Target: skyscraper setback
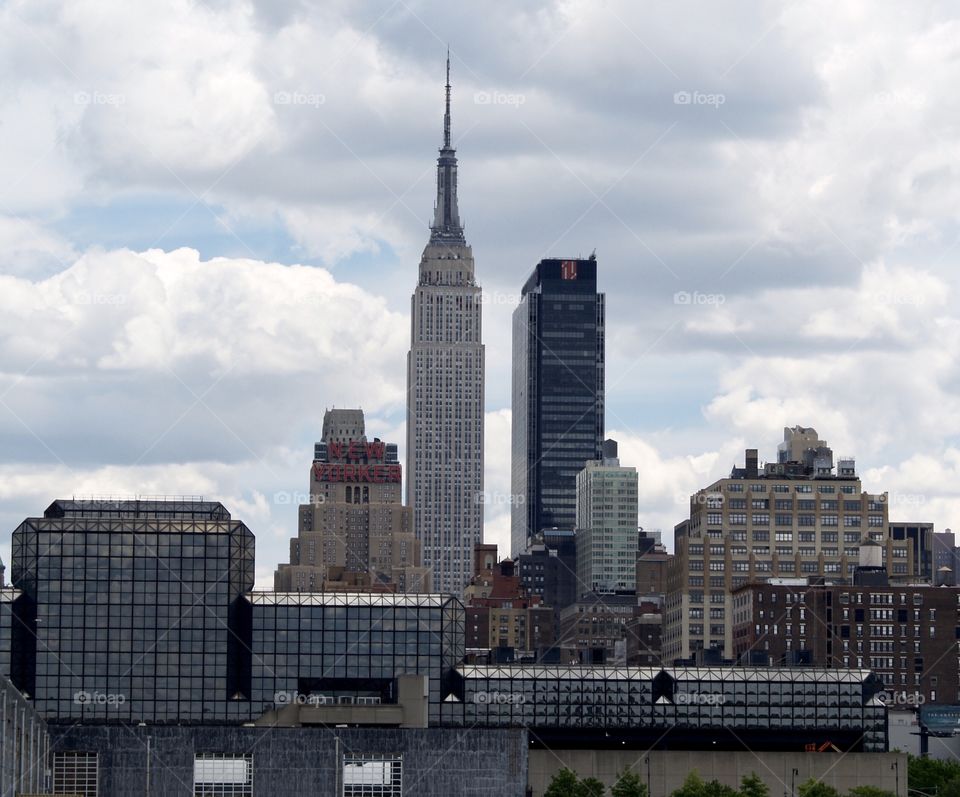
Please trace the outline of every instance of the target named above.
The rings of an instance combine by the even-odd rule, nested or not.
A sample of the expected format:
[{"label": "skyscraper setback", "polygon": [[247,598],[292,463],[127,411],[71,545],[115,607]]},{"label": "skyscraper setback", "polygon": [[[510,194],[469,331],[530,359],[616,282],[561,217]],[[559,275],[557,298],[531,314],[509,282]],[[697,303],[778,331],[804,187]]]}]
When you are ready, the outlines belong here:
[{"label": "skyscraper setback", "polygon": [[324,413],[322,440],[316,444],[310,475],[309,502],[299,507],[299,535],[290,542],[290,564],[280,564],[275,574],[275,590],[283,592],[307,592],[337,590],[369,591],[429,592],[431,587],[429,570],[421,566],[420,546],[413,533],[412,511],[401,503],[402,468],[398,463],[397,444],[367,439],[363,411],[358,409],[332,409]]},{"label": "skyscraper setback", "polygon": [[600,460],[604,428],[605,296],[597,291],[597,261],[592,255],[589,259],[566,260],[550,259],[540,261],[522,289],[522,298],[513,315],[512,440],[511,464],[512,494],[511,545],[513,557],[524,552],[533,536],[547,529],[574,530],[576,519],[576,478],[588,460]]},{"label": "skyscraper setback", "polygon": [[408,356],[407,431],[407,504],[413,507],[415,535],[421,541],[424,566],[432,567],[434,590],[460,594],[473,575],[472,551],[483,535],[484,346],[481,341],[481,288],[476,284],[472,249],[466,242],[457,202],[457,159],[451,143],[450,68],[448,55],[443,141],[437,167],[437,195],[430,237],[420,262],[418,284],[412,299],[411,349]]}]

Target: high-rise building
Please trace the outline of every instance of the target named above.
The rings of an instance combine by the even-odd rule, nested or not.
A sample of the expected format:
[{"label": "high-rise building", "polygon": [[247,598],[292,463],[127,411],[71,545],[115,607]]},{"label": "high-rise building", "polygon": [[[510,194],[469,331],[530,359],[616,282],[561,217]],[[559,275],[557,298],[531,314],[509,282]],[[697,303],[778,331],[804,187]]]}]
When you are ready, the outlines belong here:
[{"label": "high-rise building", "polygon": [[513,314],[512,434],[511,469],[512,484],[511,551],[514,558],[525,551],[536,534],[549,529],[573,530],[576,522],[576,478],[588,460],[600,460],[604,426],[604,344],[605,312],[604,295],[597,292],[597,263],[594,256],[584,260],[541,260],[523,287],[521,301]]},{"label": "high-rise building", "polygon": [[908,580],[914,572],[910,542],[894,540],[889,535],[887,495],[864,493],[852,458],[841,458],[834,473],[832,453],[824,441],[806,438],[801,446],[793,446],[792,430],[786,430],[785,440],[791,456],[804,457],[759,466],[757,449],[747,449],[745,465],[690,497],[690,517],[676,526],[674,557],[669,564],[664,609],[664,658],[668,661],[693,658],[698,650],[711,650],[728,659],[733,655],[731,590],[749,581],[764,581],[772,577],[804,577],[821,575],[834,579],[851,579],[858,563],[861,543],[868,540],[883,544],[882,559],[894,580]]},{"label": "high-rise building", "polygon": [[290,564],[280,564],[275,574],[275,589],[286,592],[306,592],[340,590],[362,591],[429,592],[431,587],[430,571],[421,563],[420,544],[413,532],[412,510],[401,503],[402,470],[396,444],[366,439],[363,410],[336,409],[325,411],[321,441],[316,444],[310,476],[309,502],[300,506],[298,536],[290,541]]},{"label": "high-rise building", "polygon": [[483,539],[484,348],[481,339],[481,288],[476,284],[472,249],[466,242],[457,203],[457,161],[450,137],[450,90],[448,57],[443,141],[437,166],[437,195],[429,241],[420,260],[418,285],[412,298],[411,348],[408,356],[407,407],[407,504],[413,507],[415,532],[422,545],[423,563],[433,571],[433,588],[441,592],[460,594],[473,574],[473,547]]},{"label": "high-rise building", "polygon": [[589,460],[576,478],[577,564],[578,596],[590,592],[602,593],[635,592],[638,551],[638,477],[635,467],[620,466],[615,440],[606,440],[603,445],[603,460]]}]

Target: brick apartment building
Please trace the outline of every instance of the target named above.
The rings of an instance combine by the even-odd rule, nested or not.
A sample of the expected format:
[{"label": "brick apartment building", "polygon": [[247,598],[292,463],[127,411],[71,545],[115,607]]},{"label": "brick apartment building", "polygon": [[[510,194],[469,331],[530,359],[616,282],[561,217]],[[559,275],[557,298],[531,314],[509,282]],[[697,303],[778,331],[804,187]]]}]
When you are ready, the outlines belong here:
[{"label": "brick apartment building", "polygon": [[894,700],[910,706],[926,703],[954,704],[958,702],[958,639],[960,635],[960,588],[925,585],[859,585],[824,583],[824,579],[773,579],[764,583],[749,583],[733,589],[733,634],[735,655],[742,663],[759,662],[768,657],[771,664],[802,664],[816,667],[869,668],[881,676]]},{"label": "brick apartment building", "polygon": [[465,591],[466,617],[466,646],[468,650],[477,651],[507,648],[520,651],[534,652],[552,647],[555,640],[553,608],[545,606],[539,596],[531,594],[522,584],[514,561],[509,559],[497,562],[497,545],[477,544],[474,550],[474,575]]},{"label": "brick apartment building", "polygon": [[690,497],[690,517],[675,527],[675,554],[668,567],[664,612],[664,656],[668,662],[694,657],[700,649],[728,658],[733,654],[731,591],[746,583],[774,578],[805,578],[820,576],[837,581],[851,577],[858,563],[860,545],[866,541],[881,543],[883,559],[893,580],[910,581],[916,571],[911,540],[890,538],[887,495],[864,493],[852,458],[839,457],[835,466],[833,452],[811,427],[786,428],[776,461],[760,465],[757,449],[747,449],[744,467],[735,467],[728,478],[718,480]]}]

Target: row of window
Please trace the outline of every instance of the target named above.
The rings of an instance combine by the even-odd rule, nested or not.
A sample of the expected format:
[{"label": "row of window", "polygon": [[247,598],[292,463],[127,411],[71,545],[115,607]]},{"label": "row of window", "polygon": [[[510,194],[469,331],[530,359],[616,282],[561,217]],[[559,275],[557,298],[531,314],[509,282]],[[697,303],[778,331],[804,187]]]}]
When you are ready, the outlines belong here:
[{"label": "row of window", "polygon": [[[343,755],[340,781],[342,788],[338,797],[400,797],[403,793],[403,767],[402,754],[360,754],[351,752]],[[193,797],[252,797],[254,766],[253,753],[199,753],[194,756]],[[97,752],[75,751],[53,753],[52,784],[54,794],[72,794],[84,797],[99,797],[99,756]]]}]

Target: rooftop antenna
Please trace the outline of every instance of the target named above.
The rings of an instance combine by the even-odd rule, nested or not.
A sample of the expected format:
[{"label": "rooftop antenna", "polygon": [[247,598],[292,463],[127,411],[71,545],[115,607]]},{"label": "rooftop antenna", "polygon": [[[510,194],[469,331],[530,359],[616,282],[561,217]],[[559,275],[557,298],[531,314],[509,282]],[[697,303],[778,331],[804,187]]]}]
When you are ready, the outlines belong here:
[{"label": "rooftop antenna", "polygon": [[449,44],[447,48],[446,71],[446,83],[445,87],[446,93],[446,100],[444,120],[444,149],[450,149],[450,126],[451,122],[450,112],[451,96],[450,73],[450,55]]}]

